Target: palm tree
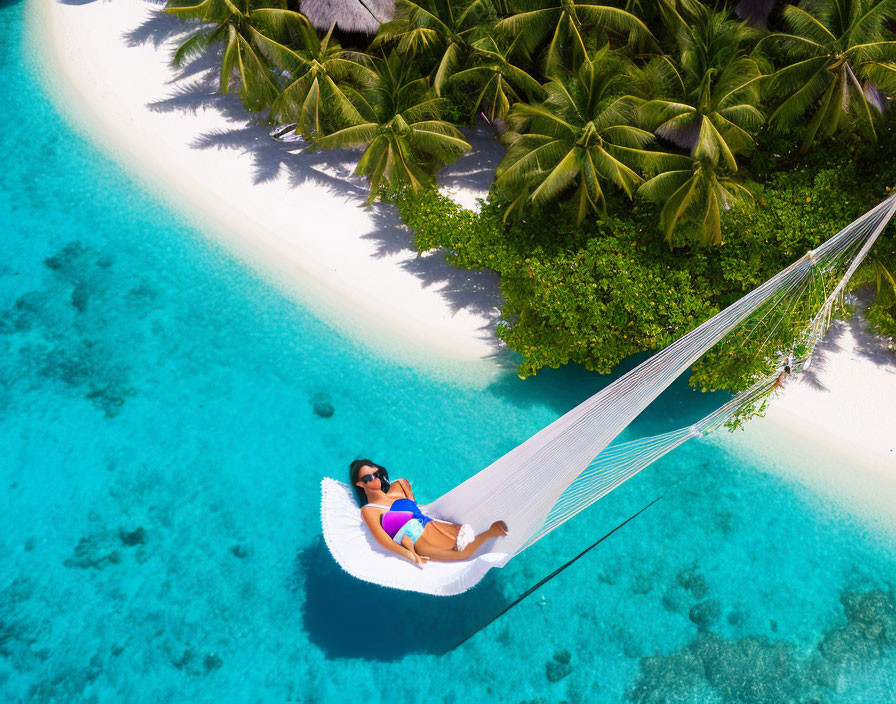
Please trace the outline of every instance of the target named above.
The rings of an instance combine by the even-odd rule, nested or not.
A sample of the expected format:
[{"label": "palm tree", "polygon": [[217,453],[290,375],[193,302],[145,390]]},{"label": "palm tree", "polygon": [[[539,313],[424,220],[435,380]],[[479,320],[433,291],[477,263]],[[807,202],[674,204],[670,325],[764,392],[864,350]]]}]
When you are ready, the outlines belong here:
[{"label": "palm tree", "polygon": [[875,118],[886,106],[880,90],[892,95],[896,90],[896,42],[886,24],[896,18],[896,0],[804,0],[800,7],[789,5],[783,10],[783,20],[790,33],[773,33],[762,40],[757,48],[768,50],[776,59],[787,63],[773,74],[768,84],[768,95],[787,95],[768,120],[782,131],[795,126],[810,112],[812,116],[802,131],[802,150],[806,151],[817,138],[830,138],[847,124],[856,124],[870,139],[876,139]]},{"label": "palm tree", "polygon": [[582,63],[573,79],[554,78],[544,85],[547,97],[541,104],[517,103],[508,114],[509,131],[506,136],[510,146],[496,173],[496,189],[511,201],[506,216],[529,205],[542,206],[574,189],[577,221],[581,222],[588,212],[606,213],[605,188],[610,184],[621,189],[630,197],[642,178],[635,169],[645,161],[658,162],[664,155],[644,149],[655,140],[652,134],[633,125],[637,100],[626,93],[631,68],[627,61],[603,50]]},{"label": "palm tree", "polygon": [[586,61],[590,51],[606,41],[597,41],[598,35],[612,32],[655,43],[653,36],[645,24],[635,15],[627,11],[610,5],[586,3],[573,0],[521,0],[520,6],[527,9],[500,20],[496,25],[497,29],[515,38],[516,45],[528,56],[550,36],[545,58],[545,73],[550,76],[563,70],[566,48],[570,48],[572,65],[577,66],[579,62]]},{"label": "palm tree", "polygon": [[471,67],[454,74],[449,80],[449,84],[476,86],[477,91],[473,107],[474,115],[480,111],[492,122],[505,119],[512,103],[518,102],[527,97],[540,98],[544,95],[541,85],[537,80],[522,68],[514,64],[510,57],[513,48],[504,49],[491,32],[473,42],[472,48]]},{"label": "palm tree", "polygon": [[742,54],[744,44],[755,38],[756,32],[745,25],[729,19],[726,11],[714,11],[702,5],[692,3],[685,8],[686,21],[672,5],[663,5],[664,21],[676,34],[678,43],[677,62],[666,56],[655,57],[639,72],[638,81],[645,99],[651,93],[666,96],[645,100],[639,112],[642,125],[687,154],[667,159],[670,168],[652,177],[639,188],[640,194],[661,205],[660,224],[667,240],[671,241],[675,229],[684,219],[696,223],[699,242],[717,245],[721,240],[721,214],[739,200],[751,197],[748,190],[730,178],[739,168],[734,154],[751,150],[754,145],[752,134],[764,121],[758,106],[760,99],[759,85],[764,76],[758,61]]},{"label": "palm tree", "polygon": [[370,49],[377,49],[392,42],[399,53],[432,60],[434,65],[432,79],[435,94],[440,96],[448,80],[462,63],[469,51],[473,35],[477,32],[484,7],[480,1],[459,0],[396,0],[396,18],[380,27]]},{"label": "palm tree", "polygon": [[675,167],[662,172],[646,181],[639,187],[639,193],[655,203],[661,204],[660,223],[667,241],[671,241],[676,226],[686,218],[697,224],[700,241],[704,244],[721,244],[721,224],[722,210],[729,210],[732,204],[742,199],[752,198],[750,192],[743,186],[724,176],[718,165],[708,158],[678,156],[678,164],[673,164],[673,157],[668,155],[669,165]]},{"label": "palm tree", "polygon": [[278,95],[278,87],[269,67],[258,49],[258,38],[263,36],[256,27],[266,22],[275,22],[278,14],[286,12],[286,0],[204,0],[198,4],[185,4],[184,0],[169,0],[164,11],[185,20],[198,20],[202,26],[190,35],[173,53],[174,65],[181,66],[213,45],[224,44],[219,86],[220,93],[229,93],[234,76],[239,86],[239,94],[247,108],[252,111],[263,111]]},{"label": "palm tree", "polygon": [[364,122],[338,130],[316,140],[315,146],[321,148],[364,147],[364,151],[354,173],[370,177],[370,201],[374,200],[381,187],[385,182],[408,186],[415,192],[433,183],[434,172],[471,148],[454,126],[439,119],[439,108],[444,99],[434,96],[427,80],[418,76],[412,64],[393,51],[387,58],[378,60],[376,80],[372,88],[356,93],[354,100]]},{"label": "palm tree", "polygon": [[373,84],[376,74],[362,63],[366,57],[342,49],[332,37],[333,27],[321,40],[307,19],[297,12],[280,18],[282,31],[288,28],[293,40],[283,44],[265,36],[258,37],[259,49],[272,65],[288,73],[290,81],[271,104],[271,115],[284,123],[296,123],[296,131],[309,141],[337,129],[362,122],[362,117],[350,98],[359,90]]},{"label": "palm tree", "polygon": [[692,15],[691,20],[680,25],[678,66],[666,56],[653,60],[670,78],[664,93],[678,95],[677,99],[656,99],[647,101],[641,108],[642,124],[661,138],[688,152],[697,160],[707,160],[714,168],[721,160],[732,173],[738,169],[734,154],[752,149],[754,142],[751,132],[759,128],[764,119],[757,106],[760,100],[759,82],[763,75],[759,64],[755,59],[741,55],[741,45],[754,33],[744,25],[728,19],[725,11],[716,12],[702,7]]}]

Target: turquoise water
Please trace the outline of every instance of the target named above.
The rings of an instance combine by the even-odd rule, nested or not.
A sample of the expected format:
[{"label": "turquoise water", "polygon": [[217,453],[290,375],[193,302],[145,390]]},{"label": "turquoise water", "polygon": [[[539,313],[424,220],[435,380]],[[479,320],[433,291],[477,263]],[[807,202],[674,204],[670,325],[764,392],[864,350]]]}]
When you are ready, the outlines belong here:
[{"label": "turquoise water", "polygon": [[[249,272],[68,127],[42,90],[23,30],[23,4],[0,4],[1,96],[9,118],[1,135],[4,166],[0,181],[0,492],[0,693],[4,702],[250,702],[421,701],[444,702],[885,702],[896,687],[896,556],[889,536],[868,531],[866,524],[789,479],[785,470],[746,464],[721,441],[692,443],[648,470],[459,598],[438,599],[377,589],[342,575],[320,543],[318,480],[341,475],[354,456],[370,456],[413,482],[420,500],[430,500],[533,433],[606,382],[574,368],[521,382],[510,372],[483,390],[429,377],[418,369],[376,357]],[[545,587],[455,651],[450,647],[492,617],[516,595],[659,494],[665,498]],[[696,416],[712,402],[678,385],[637,427],[651,433]],[[322,393],[336,410],[329,419],[312,412]]]}]

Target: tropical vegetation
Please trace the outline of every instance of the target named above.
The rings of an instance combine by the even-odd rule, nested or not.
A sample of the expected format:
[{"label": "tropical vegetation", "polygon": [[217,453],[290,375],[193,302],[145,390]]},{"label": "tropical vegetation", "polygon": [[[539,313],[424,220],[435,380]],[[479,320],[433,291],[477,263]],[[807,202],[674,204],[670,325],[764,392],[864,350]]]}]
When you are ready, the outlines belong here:
[{"label": "tropical vegetation", "polygon": [[[357,173],[370,179],[370,198],[395,202],[423,249],[442,249],[455,265],[498,271],[505,301],[499,334],[521,357],[521,375],[571,362],[607,372],[627,356],[667,344],[848,222],[893,185],[894,132],[890,104],[896,95],[896,0],[801,0],[797,5],[737,4],[742,19],[724,3],[681,0],[587,2],[576,0],[396,0],[396,16],[371,37],[341,32],[338,25],[314,28],[292,0],[168,0],[166,11],[191,22],[189,35],[172,57],[181,66],[204,54],[220,62],[219,91],[238,93],[248,109],[281,130],[294,129],[310,149],[357,148]],[[507,149],[482,212],[463,211],[433,189],[436,171],[471,149],[461,130],[484,120]],[[896,334],[896,238],[886,236],[854,280],[878,291],[867,317],[881,332]],[[695,374],[699,387],[738,388],[754,369],[748,359]]]}]

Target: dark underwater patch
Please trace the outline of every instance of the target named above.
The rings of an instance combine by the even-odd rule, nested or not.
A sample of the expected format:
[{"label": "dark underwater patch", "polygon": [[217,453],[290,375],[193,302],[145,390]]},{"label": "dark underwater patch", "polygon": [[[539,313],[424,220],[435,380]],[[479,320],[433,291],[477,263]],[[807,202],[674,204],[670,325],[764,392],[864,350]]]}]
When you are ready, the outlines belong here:
[{"label": "dark underwater patch", "polygon": [[[20,372],[18,377],[30,377],[32,385],[39,386],[41,382],[59,382],[70,391],[84,398],[110,418],[119,415],[128,399],[138,392],[129,382],[130,369],[123,361],[131,353],[122,340],[108,337],[109,318],[120,312],[121,297],[116,293],[120,280],[112,270],[113,258],[73,240],[44,260],[45,267],[52,273],[45,288],[23,294],[14,304],[0,314],[0,334],[11,335],[29,334],[10,351],[13,368]],[[132,295],[125,297],[125,316],[145,307],[155,294],[140,284],[128,283]]]},{"label": "dark underwater patch", "polygon": [[686,646],[670,654],[647,657],[641,660],[641,673],[628,694],[628,699],[639,704],[669,704],[673,702],[697,702],[705,700],[709,690],[725,704],[779,704],[784,702],[805,703],[827,700],[827,695],[836,689],[839,676],[849,668],[869,664],[891,655],[896,643],[896,595],[880,589],[862,592],[844,590],[841,596],[845,619],[824,633],[813,655],[802,662],[797,657],[795,644],[786,641],[750,636],[734,640],[703,631]]}]

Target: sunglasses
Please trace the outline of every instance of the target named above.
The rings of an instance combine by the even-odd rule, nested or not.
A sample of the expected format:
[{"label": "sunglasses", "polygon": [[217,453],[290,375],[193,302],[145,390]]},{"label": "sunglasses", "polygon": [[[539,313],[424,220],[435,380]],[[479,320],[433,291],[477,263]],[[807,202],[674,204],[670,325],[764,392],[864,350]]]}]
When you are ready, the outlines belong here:
[{"label": "sunglasses", "polygon": [[376,479],[382,479],[384,475],[381,469],[377,471],[363,476],[359,476],[359,481],[366,484]]}]

